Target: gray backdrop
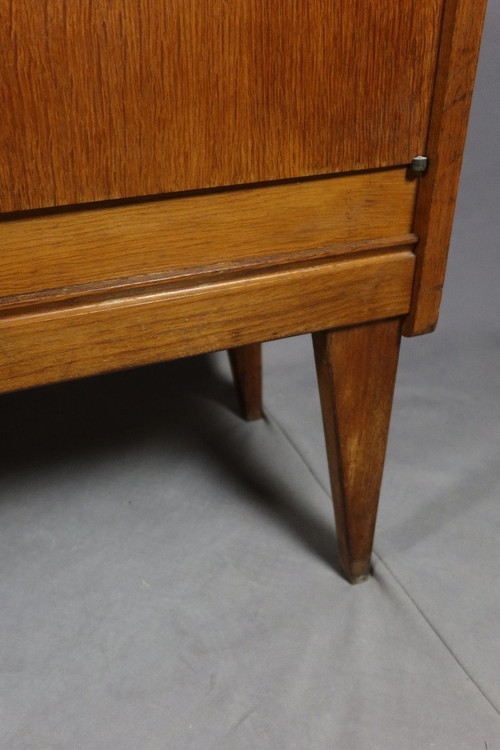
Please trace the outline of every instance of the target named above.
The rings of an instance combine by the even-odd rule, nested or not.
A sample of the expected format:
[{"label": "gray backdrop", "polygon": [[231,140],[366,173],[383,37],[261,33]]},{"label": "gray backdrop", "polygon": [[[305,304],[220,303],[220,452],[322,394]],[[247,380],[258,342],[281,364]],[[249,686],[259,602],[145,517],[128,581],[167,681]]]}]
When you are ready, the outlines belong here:
[{"label": "gray backdrop", "polygon": [[404,749],[477,750],[500,748],[500,649],[499,272],[499,65],[500,11],[498,0],[490,0],[440,323],[435,334],[403,343],[376,542],[374,579],[352,588],[338,574],[324,447],[310,340],[306,337],[265,345],[265,421],[248,425],[239,419],[224,353],[1,397],[4,440],[0,506],[1,610],[0,748],[7,750],[256,750]]}]

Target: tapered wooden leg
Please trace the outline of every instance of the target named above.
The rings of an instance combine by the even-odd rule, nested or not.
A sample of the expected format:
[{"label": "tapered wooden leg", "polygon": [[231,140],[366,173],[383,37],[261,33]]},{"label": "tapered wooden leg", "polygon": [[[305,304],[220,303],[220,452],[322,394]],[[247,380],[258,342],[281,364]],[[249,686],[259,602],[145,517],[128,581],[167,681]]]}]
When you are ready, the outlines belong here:
[{"label": "tapered wooden leg", "polygon": [[256,343],[239,347],[228,350],[231,367],[237,391],[243,414],[246,420],[250,421],[262,418],[262,364],[261,343]]},{"label": "tapered wooden leg", "polygon": [[313,340],[329,467],[341,564],[349,581],[355,583],[365,580],[369,574],[375,524],[384,463],[401,335],[400,318],[334,331],[324,331],[313,334]]}]

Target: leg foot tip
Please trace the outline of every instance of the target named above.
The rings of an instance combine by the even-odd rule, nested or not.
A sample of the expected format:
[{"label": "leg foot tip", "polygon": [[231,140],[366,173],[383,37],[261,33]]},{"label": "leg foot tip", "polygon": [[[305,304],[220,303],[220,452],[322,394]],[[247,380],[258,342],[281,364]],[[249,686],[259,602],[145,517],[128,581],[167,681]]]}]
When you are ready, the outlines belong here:
[{"label": "leg foot tip", "polygon": [[263,411],[260,407],[256,409],[248,410],[244,410],[242,414],[244,420],[249,422],[258,420],[263,418]]},{"label": "leg foot tip", "polygon": [[357,585],[366,582],[371,576],[373,571],[371,565],[367,568],[363,568],[359,566],[357,571],[353,571],[352,568],[349,572],[344,566],[344,573],[345,577],[349,583],[353,585]]},{"label": "leg foot tip", "polygon": [[350,584],[355,585],[361,584],[367,581],[370,577],[370,573],[368,571],[368,573],[360,575],[352,576],[347,576],[347,579]]}]

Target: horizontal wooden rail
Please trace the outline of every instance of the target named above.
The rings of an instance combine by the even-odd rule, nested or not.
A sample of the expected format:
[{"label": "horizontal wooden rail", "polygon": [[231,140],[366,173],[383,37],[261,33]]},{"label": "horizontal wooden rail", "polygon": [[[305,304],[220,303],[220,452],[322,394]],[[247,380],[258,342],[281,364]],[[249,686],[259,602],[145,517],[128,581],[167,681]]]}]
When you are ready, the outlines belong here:
[{"label": "horizontal wooden rail", "polygon": [[406,169],[387,170],[243,189],[185,195],[152,201],[93,208],[37,216],[21,215],[19,219],[0,221],[0,298],[24,295],[47,298],[52,294],[57,297],[82,293],[84,286],[89,293],[98,288],[113,288],[145,283],[143,278],[171,278],[245,266],[276,263],[326,248],[329,256],[348,252],[365,251],[364,242],[376,239],[391,238],[411,233],[417,181],[407,179]]},{"label": "horizontal wooden rail", "polygon": [[53,310],[11,315],[0,319],[0,391],[9,391],[139,365],[303,333],[401,315],[409,310],[415,258],[409,247],[370,256],[362,255],[346,259],[330,259],[248,276],[239,276],[216,283],[202,284]]}]

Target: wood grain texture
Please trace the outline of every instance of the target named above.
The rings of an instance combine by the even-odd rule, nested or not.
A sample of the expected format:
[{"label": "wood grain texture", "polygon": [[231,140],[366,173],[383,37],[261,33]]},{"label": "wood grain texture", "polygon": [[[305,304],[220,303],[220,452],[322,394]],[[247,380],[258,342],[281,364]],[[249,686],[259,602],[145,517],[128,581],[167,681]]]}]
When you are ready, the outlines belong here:
[{"label": "wood grain texture", "polygon": [[429,166],[427,173],[421,178],[415,216],[414,230],[420,239],[417,251],[417,265],[411,310],[403,326],[403,333],[408,336],[426,333],[434,330],[437,323],[443,287],[461,166],[486,4],[486,0],[447,0],[446,4],[427,151]]},{"label": "wood grain texture", "polygon": [[70,293],[69,287],[107,282],[104,286],[141,284],[148,279],[180,276],[203,269],[226,270],[236,264],[240,267],[257,262],[276,263],[314,251],[316,257],[322,248],[329,254],[364,251],[367,247],[364,241],[407,235],[411,230],[417,182],[406,179],[404,168],[256,188],[203,194],[129,205],[45,215],[0,222],[0,297],[60,289],[62,294]]},{"label": "wood grain texture", "polygon": [[0,7],[0,109],[3,118],[0,145],[0,212],[101,200],[404,164],[425,147],[443,0],[309,0],[295,3],[288,0],[164,0],[140,3],[135,0],[2,0]]},{"label": "wood grain texture", "polygon": [[409,308],[414,265],[414,254],[409,249],[346,260],[336,260],[214,283],[77,307],[0,318],[0,391],[6,391],[220,349],[225,349],[301,333],[405,314]]},{"label": "wood grain texture", "polygon": [[255,421],[263,416],[262,406],[262,344],[254,343],[228,350],[229,359],[242,412],[247,421]]},{"label": "wood grain texture", "polygon": [[316,364],[335,514],[339,550],[342,566],[348,580],[353,583],[361,582],[368,576],[389,426],[401,334],[401,318],[342,330],[317,332],[313,336]]}]

